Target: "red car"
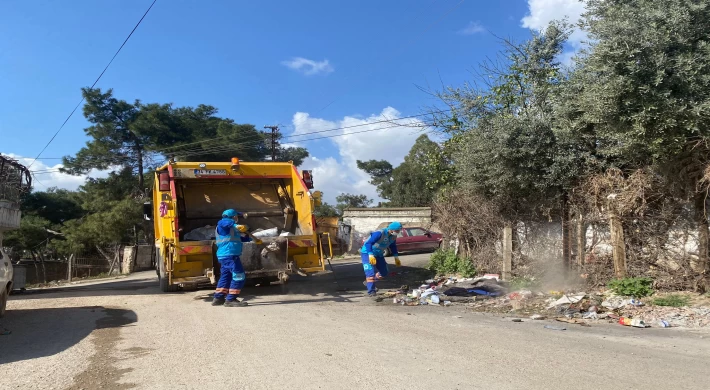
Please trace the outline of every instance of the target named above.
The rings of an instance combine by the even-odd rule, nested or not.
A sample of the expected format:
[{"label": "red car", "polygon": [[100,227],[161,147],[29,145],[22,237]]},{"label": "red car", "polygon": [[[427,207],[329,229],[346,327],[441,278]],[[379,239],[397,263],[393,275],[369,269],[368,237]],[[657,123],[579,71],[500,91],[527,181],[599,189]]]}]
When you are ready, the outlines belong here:
[{"label": "red car", "polygon": [[[439,233],[431,232],[421,227],[404,227],[397,237],[396,242],[397,248],[399,252],[418,251],[432,251],[438,249],[440,246],[442,241],[443,235]],[[390,256],[391,254],[388,247],[385,251],[385,256]],[[368,236],[363,237],[362,244],[370,237]]]}]

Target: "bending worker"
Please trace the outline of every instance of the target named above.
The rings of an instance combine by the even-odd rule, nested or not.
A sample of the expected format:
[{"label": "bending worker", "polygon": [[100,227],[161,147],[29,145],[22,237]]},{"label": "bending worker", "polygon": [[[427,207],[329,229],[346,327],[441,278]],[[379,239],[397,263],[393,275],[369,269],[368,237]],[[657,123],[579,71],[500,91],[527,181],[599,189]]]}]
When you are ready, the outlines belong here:
[{"label": "bending worker", "polygon": [[[217,258],[220,265],[221,273],[212,304],[214,306],[223,305],[227,307],[231,307],[248,306],[247,302],[237,300],[245,283],[245,273],[240,258],[242,251],[244,242],[250,242],[251,238],[247,233],[249,228],[245,225],[240,225],[236,223],[239,213],[232,209],[223,211],[222,218],[217,224],[215,235],[217,248]],[[256,239],[256,244],[261,244],[261,240]]]},{"label": "bending worker", "polygon": [[401,264],[396,246],[396,237],[400,232],[402,228],[402,224],[398,222],[391,222],[386,229],[372,232],[369,237],[365,242],[361,250],[361,254],[363,266],[366,278],[366,284],[369,296],[374,297],[376,293],[375,283],[388,275],[388,268],[384,256],[385,249],[389,248],[395,259],[395,264],[398,268]]}]

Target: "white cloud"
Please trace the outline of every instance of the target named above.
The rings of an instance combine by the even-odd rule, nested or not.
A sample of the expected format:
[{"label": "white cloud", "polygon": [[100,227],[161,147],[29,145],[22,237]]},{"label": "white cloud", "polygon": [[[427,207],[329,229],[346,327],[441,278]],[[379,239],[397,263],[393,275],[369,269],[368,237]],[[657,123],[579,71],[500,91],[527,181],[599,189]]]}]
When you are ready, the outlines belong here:
[{"label": "white cloud", "polygon": [[3,154],[17,160],[22,164],[29,168],[32,173],[33,187],[33,191],[45,191],[52,187],[70,190],[76,190],[79,186],[83,185],[87,177],[101,178],[108,176],[109,170],[105,171],[93,170],[86,175],[76,176],[62,173],[58,171],[64,165],[60,164],[48,165],[44,163],[44,160],[38,160],[33,163],[33,158],[24,157],[11,153]]},{"label": "white cloud", "polygon": [[[308,113],[298,112],[293,116],[294,136],[302,135],[304,139],[320,136],[338,136],[327,139],[337,148],[339,160],[332,156],[324,159],[309,157],[299,168],[313,170],[315,188],[324,192],[324,201],[335,205],[335,197],[341,193],[364,194],[377,201],[381,200],[377,195],[376,188],[369,183],[370,176],[357,168],[356,160],[387,160],[395,167],[402,162],[414,143],[417,137],[421,135],[421,121],[414,119],[398,119],[402,116],[395,108],[387,107],[378,114],[363,118],[347,116],[340,120],[334,121],[311,117]],[[337,130],[311,135],[306,133],[331,129]],[[298,141],[289,139],[292,144]],[[405,125],[393,128],[398,124]]]},{"label": "white cloud", "polygon": [[484,32],[486,31],[484,27],[478,22],[473,22],[472,20],[467,26],[457,32],[462,35],[472,35]]},{"label": "white cloud", "polygon": [[[522,26],[531,29],[540,31],[546,28],[551,21],[556,20],[566,19],[571,23],[576,24],[580,19],[585,10],[585,2],[578,0],[528,0],[529,14],[522,19]],[[577,50],[580,46],[582,41],[586,40],[586,33],[580,29],[576,28],[571,35],[568,42]]]},{"label": "white cloud", "polygon": [[301,72],[306,75],[313,75],[321,73],[330,73],[334,71],[334,68],[330,65],[328,60],[326,59],[322,61],[316,61],[300,57],[295,57],[290,60],[282,62],[282,65],[286,66],[294,70]]}]

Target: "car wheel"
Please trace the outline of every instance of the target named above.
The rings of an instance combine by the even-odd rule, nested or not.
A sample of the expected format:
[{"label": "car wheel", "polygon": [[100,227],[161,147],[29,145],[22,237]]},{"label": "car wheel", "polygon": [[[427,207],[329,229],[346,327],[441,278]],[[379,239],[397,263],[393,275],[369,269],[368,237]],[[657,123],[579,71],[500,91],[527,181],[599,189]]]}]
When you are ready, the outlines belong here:
[{"label": "car wheel", "polygon": [[0,318],[5,316],[6,308],[9,292],[7,291],[7,287],[3,287],[2,291],[0,291]]},{"label": "car wheel", "polygon": [[384,257],[388,257],[391,256],[391,252],[390,248],[386,248],[383,253]]}]

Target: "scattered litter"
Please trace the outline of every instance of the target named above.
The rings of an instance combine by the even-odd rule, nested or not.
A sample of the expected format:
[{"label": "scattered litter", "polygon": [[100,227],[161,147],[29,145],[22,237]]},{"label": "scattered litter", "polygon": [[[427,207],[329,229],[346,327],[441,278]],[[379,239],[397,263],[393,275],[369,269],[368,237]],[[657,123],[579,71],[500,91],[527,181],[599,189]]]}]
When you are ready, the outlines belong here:
[{"label": "scattered litter", "polygon": [[523,322],[522,319],[518,318],[514,318],[510,321],[518,323]]},{"label": "scattered litter", "polygon": [[632,306],[639,307],[645,305],[640,300],[631,298],[631,299],[624,298],[622,297],[616,296],[614,297],[610,297],[603,301],[602,306],[608,309],[619,309],[628,306]]},{"label": "scattered litter", "polygon": [[547,317],[539,314],[535,314],[529,317],[531,318],[529,319],[534,320],[543,320]]},{"label": "scattered litter", "polygon": [[435,294],[430,296],[431,297],[430,300],[432,304],[434,304],[438,305],[440,303],[440,299],[438,295]]},{"label": "scattered litter", "polygon": [[670,327],[670,323],[667,321],[663,320],[659,320],[659,326],[663,328],[667,328]]},{"label": "scattered litter", "polygon": [[585,319],[591,319],[595,320],[598,319],[598,313],[595,311],[589,311],[585,313],[583,313],[582,318]]},{"label": "scattered litter", "polygon": [[10,335],[12,332],[6,328],[0,327],[0,335],[4,336],[5,335]]},{"label": "scattered litter", "polygon": [[451,306],[452,304],[452,302],[447,300],[443,302],[444,306]]},{"label": "scattered litter", "polygon": [[545,325],[544,328],[552,330],[563,331],[567,330],[567,328],[565,327],[560,327],[549,325]]},{"label": "scattered litter", "polygon": [[549,309],[563,305],[568,304],[572,304],[580,302],[580,301],[586,297],[586,293],[577,293],[579,294],[571,295],[565,295],[557,300],[551,303],[548,307],[548,309]]},{"label": "scattered litter", "polygon": [[637,318],[633,319],[626,317],[620,317],[618,323],[625,326],[630,326],[639,328],[643,328],[650,327],[642,320]]},{"label": "scattered litter", "polygon": [[463,318],[463,316],[454,316],[454,318],[458,318],[459,319]]}]

